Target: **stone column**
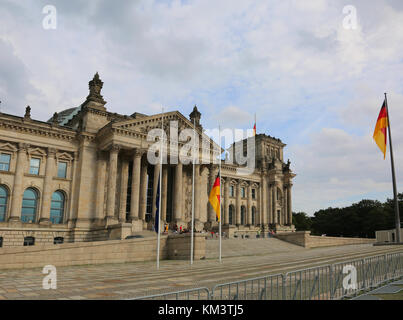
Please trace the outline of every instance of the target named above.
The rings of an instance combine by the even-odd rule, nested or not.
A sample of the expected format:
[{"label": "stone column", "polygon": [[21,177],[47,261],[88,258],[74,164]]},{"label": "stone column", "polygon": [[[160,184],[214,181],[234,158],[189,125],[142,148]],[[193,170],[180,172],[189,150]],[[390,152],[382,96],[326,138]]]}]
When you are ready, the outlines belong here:
[{"label": "stone column", "polygon": [[105,218],[104,204],[105,196],[105,192],[106,168],[106,162],[103,156],[104,156],[103,152],[98,150],[97,155],[97,173],[96,206],[96,220],[99,222]]},{"label": "stone column", "polygon": [[45,175],[43,189],[42,204],[42,208],[40,218],[40,224],[46,224],[44,225],[50,224],[50,210],[51,206],[52,188],[52,183],[55,169],[55,165],[56,159],[55,160],[57,150],[49,147],[46,163]]},{"label": "stone column", "polygon": [[[200,219],[203,224],[205,223],[209,220],[207,220],[208,216],[208,204],[209,206],[208,199],[209,195],[208,193],[209,191],[207,190],[208,186],[208,169],[206,166],[202,166],[204,167],[200,169]],[[203,229],[204,228],[204,224],[201,228]]]},{"label": "stone column", "polygon": [[116,194],[117,169],[118,163],[118,156],[120,147],[116,145],[113,145],[110,150],[109,161],[108,183],[107,192],[107,220],[115,219],[115,214]]},{"label": "stone column", "polygon": [[278,193],[277,189],[277,185],[278,184],[274,183],[273,188],[273,209],[274,223],[279,225],[280,221],[278,221],[277,206],[277,197]]},{"label": "stone column", "polygon": [[153,189],[153,193],[152,212],[152,217],[155,218],[156,208],[156,200],[157,196],[159,179],[160,165],[158,164],[159,165],[154,165],[154,170]]},{"label": "stone column", "polygon": [[146,161],[143,161],[142,168],[141,167],[140,187],[140,197],[139,216],[140,220],[145,221],[145,217],[147,208],[147,195],[148,179],[148,175],[147,170],[148,172],[148,166]]},{"label": "stone column", "polygon": [[195,185],[194,198],[195,201],[194,206],[194,212],[195,224],[200,221],[200,206],[201,194],[200,189],[201,191],[200,178],[200,166],[199,164],[195,164],[194,168],[195,172],[194,173],[195,180],[194,187]]},{"label": "stone column", "polygon": [[282,212],[283,212],[284,225],[288,225],[288,204],[287,206],[288,200],[288,188],[286,185],[283,189],[283,196],[284,194],[283,201],[283,208]]},{"label": "stone column", "polygon": [[179,228],[179,224],[182,223],[183,218],[182,217],[182,207],[183,207],[182,203],[183,181],[182,182],[183,174],[183,166],[180,162],[176,165],[175,170],[174,193],[174,219],[175,223],[177,223]]},{"label": "stone column", "polygon": [[224,194],[224,225],[229,225],[229,195],[230,183],[230,179],[228,178],[227,177],[225,181]]},{"label": "stone column", "polygon": [[[216,165],[211,165],[210,167],[209,186],[209,192],[212,190],[214,183],[218,173],[218,169]],[[216,222],[216,213],[210,203],[208,206],[208,222],[212,223],[210,224],[215,224]]]},{"label": "stone column", "polygon": [[168,181],[168,171],[169,167],[167,165],[163,165],[162,178],[162,190],[161,209],[161,223],[166,223],[167,205],[167,201]]},{"label": "stone column", "polygon": [[139,204],[140,200],[141,166],[141,161],[142,153],[138,150],[136,150],[133,156],[133,163],[132,178],[131,191],[130,214],[130,221],[137,221],[139,218]]},{"label": "stone column", "polygon": [[127,196],[128,183],[129,173],[129,163],[130,162],[125,159],[123,161],[122,159],[121,176],[121,181],[119,196],[119,221],[122,222],[126,222]]},{"label": "stone column", "polygon": [[268,186],[267,179],[267,173],[268,172],[264,171],[262,173],[262,198],[261,219],[261,223],[263,227],[267,226],[268,222],[267,217],[268,208],[267,189],[267,184]]},{"label": "stone column", "polygon": [[270,184],[268,185],[267,200],[266,208],[267,218],[267,223],[270,224],[274,223],[272,212],[272,185]]},{"label": "stone column", "polygon": [[288,200],[287,198],[288,216],[288,222],[291,227],[292,223],[292,199],[291,194],[292,184],[290,183],[288,187],[288,193],[287,191]]},{"label": "stone column", "polygon": [[17,156],[17,161],[14,179],[14,182],[12,196],[11,208],[9,221],[16,221],[14,222],[20,221],[22,204],[22,199],[24,191],[23,188],[23,178],[27,161],[27,151],[30,145],[23,143],[19,143],[19,148]]},{"label": "stone column", "polygon": [[[78,152],[75,152],[73,156],[71,174],[71,180],[72,178],[70,193],[69,210],[70,211],[66,213],[66,219],[68,224],[68,228],[72,227],[71,226],[71,221],[73,218],[75,214],[76,210],[76,203],[75,198],[76,192],[75,194],[76,182],[76,175],[78,159]],[[102,205],[103,207],[103,203],[102,201]]]},{"label": "stone column", "polygon": [[247,223],[250,227],[252,224],[252,213],[251,204],[252,198],[251,191],[252,187],[251,186],[251,182],[247,188]]},{"label": "stone column", "polygon": [[236,223],[237,225],[241,225],[241,180],[238,180],[237,186],[236,189]]}]

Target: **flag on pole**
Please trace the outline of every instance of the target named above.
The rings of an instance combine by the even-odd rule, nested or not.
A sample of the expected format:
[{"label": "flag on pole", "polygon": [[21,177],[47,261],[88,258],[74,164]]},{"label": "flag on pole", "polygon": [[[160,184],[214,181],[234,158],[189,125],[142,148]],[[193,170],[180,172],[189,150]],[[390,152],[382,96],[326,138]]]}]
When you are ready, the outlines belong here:
[{"label": "flag on pole", "polygon": [[253,129],[254,136],[256,136],[256,113],[255,115],[255,121]]},{"label": "flag on pole", "polygon": [[384,159],[386,158],[387,142],[387,135],[388,121],[386,105],[386,99],[383,104],[377,120],[375,130],[373,136],[373,138],[380,149],[383,153],[384,155]]},{"label": "flag on pole", "polygon": [[154,228],[157,233],[159,233],[159,212],[160,200],[159,202],[160,194],[160,178],[158,178],[158,184],[156,198],[156,206],[155,223]]},{"label": "flag on pole", "polygon": [[209,196],[209,201],[213,208],[216,213],[216,220],[219,221],[220,221],[220,180],[219,173],[216,178],[212,189]]}]

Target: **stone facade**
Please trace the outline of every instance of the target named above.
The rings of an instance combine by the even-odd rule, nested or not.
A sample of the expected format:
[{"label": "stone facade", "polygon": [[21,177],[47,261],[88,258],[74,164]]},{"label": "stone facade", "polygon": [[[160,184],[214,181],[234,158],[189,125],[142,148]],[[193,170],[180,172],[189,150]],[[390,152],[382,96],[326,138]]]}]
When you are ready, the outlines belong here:
[{"label": "stone facade", "polygon": [[[177,111],[148,116],[143,114],[121,115],[107,111],[101,92],[103,84],[97,73],[89,83],[89,95],[81,106],[57,113],[47,122],[38,121],[31,118],[31,108],[27,107],[24,117],[0,113],[0,246],[22,246],[25,240],[40,244],[52,243],[56,240],[66,242],[96,241],[118,239],[142,230],[152,230],[154,223],[159,171],[159,165],[151,165],[147,159],[147,151],[156,142],[146,140],[150,130],[160,128],[163,121],[165,132],[169,132],[172,122],[181,130],[187,128],[194,130],[210,146],[199,153],[200,164],[195,165],[195,229],[217,230],[216,214],[207,200],[218,171],[216,144],[206,136],[200,123],[201,113],[195,108],[188,119]],[[290,168],[290,163],[283,162],[283,149],[285,145],[280,140],[259,133],[255,138],[255,151],[256,167],[250,175],[240,175],[236,172],[239,166],[222,161],[221,169],[222,189],[222,221],[224,229],[240,232],[251,232],[271,229],[284,232],[296,230],[292,224],[292,180],[295,175]],[[169,151],[167,155],[168,163],[162,166],[161,223],[186,228],[190,226],[192,207],[192,164],[174,162],[178,155]],[[185,144],[179,141],[179,148]]]}]

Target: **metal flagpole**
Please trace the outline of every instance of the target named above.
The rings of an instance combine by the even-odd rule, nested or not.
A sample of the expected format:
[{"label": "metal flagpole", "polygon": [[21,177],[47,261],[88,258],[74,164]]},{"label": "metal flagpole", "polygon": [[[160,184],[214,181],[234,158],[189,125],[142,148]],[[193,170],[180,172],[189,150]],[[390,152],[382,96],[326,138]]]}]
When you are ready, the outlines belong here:
[{"label": "metal flagpole", "polygon": [[195,150],[195,138],[196,140],[195,133],[196,135],[195,126],[195,118],[193,122],[194,126],[194,143],[193,154],[194,152],[193,159],[193,166],[192,189],[192,213],[191,232],[191,246],[190,263],[192,266],[193,262],[193,258],[194,240],[194,214],[195,206],[194,202],[195,178],[195,161],[196,157]]},{"label": "metal flagpole", "polygon": [[387,115],[388,126],[389,140],[390,145],[391,167],[392,172],[393,190],[394,195],[395,213],[396,235],[396,243],[400,243],[401,239],[400,234],[400,222],[399,207],[397,193],[396,182],[395,171],[393,154],[392,141],[391,132],[390,119],[388,111],[387,93],[385,93],[385,100]]},{"label": "metal flagpole", "polygon": [[159,269],[160,263],[159,264],[160,256],[160,231],[161,229],[160,224],[161,218],[160,220],[161,212],[161,201],[162,195],[161,191],[162,183],[162,173],[163,145],[163,141],[164,133],[163,128],[164,114],[163,116],[164,110],[162,106],[162,124],[161,129],[162,129],[161,133],[160,154],[160,163],[159,184],[159,199],[158,218],[158,222],[157,229],[158,227],[157,233],[158,237],[157,244],[157,269]]},{"label": "metal flagpole", "polygon": [[222,237],[221,226],[222,228],[221,222],[222,218],[221,205],[221,198],[222,200],[221,192],[222,188],[221,187],[221,129],[219,125],[219,144],[220,148],[219,165],[219,185],[220,189],[219,206],[219,247],[219,258],[220,264],[222,261]]}]

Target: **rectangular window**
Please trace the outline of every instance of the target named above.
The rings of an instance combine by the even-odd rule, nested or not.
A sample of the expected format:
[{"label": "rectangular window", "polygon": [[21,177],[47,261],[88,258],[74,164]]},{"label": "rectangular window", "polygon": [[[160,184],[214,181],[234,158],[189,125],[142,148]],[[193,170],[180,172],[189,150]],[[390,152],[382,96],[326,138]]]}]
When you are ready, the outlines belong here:
[{"label": "rectangular window", "polygon": [[241,189],[241,197],[244,198],[245,198],[245,189],[243,186]]},{"label": "rectangular window", "polygon": [[230,188],[230,196],[233,197],[234,197],[234,186],[231,185]]},{"label": "rectangular window", "polygon": [[9,171],[11,156],[8,154],[1,154],[0,157],[0,171]]},{"label": "rectangular window", "polygon": [[58,164],[58,168],[57,177],[60,178],[66,178],[67,174],[67,163],[65,162],[59,162]]},{"label": "rectangular window", "polygon": [[255,189],[252,189],[252,199],[256,199],[256,193]]},{"label": "rectangular window", "polygon": [[34,158],[33,157],[30,161],[30,166],[29,173],[35,175],[39,175],[40,163],[40,159]]}]

